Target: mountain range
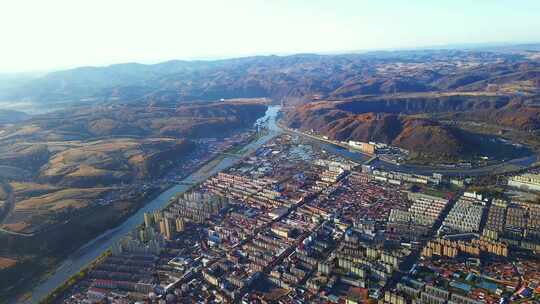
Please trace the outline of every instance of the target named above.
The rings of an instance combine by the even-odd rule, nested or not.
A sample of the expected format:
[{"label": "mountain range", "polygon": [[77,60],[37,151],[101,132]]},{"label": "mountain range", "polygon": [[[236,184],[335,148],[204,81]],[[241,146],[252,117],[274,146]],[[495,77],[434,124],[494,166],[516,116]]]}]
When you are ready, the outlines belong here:
[{"label": "mountain range", "polygon": [[511,83],[530,81],[533,88],[538,85],[540,65],[537,52],[525,49],[521,51],[498,52],[490,51],[443,50],[400,51],[392,52],[373,52],[358,54],[328,55],[304,54],[285,56],[261,56],[211,61],[184,61],[176,60],[150,65],[133,63],[119,64],[103,67],[84,67],[50,73],[41,77],[10,85],[3,85],[4,89],[0,90],[0,100],[29,100],[36,103],[68,103],[93,104],[97,102],[147,102],[162,104],[201,100],[209,101],[224,98],[234,98],[269,97],[277,100],[282,99],[309,101],[313,97],[345,98],[358,95],[418,92],[451,91],[474,91],[487,89],[489,85],[503,87]]},{"label": "mountain range", "polygon": [[[438,123],[441,114],[447,120],[462,120],[486,122],[495,122],[505,127],[531,131],[539,128],[538,105],[540,86],[540,45],[516,46],[492,46],[466,50],[462,49],[394,51],[379,51],[356,54],[327,55],[305,54],[286,56],[260,56],[210,61],[186,61],[176,60],[150,65],[133,63],[119,64],[103,67],[84,67],[50,73],[41,77],[1,86],[0,100],[27,101],[37,106],[52,109],[71,107],[103,106],[133,104],[161,108],[175,108],[182,104],[233,98],[267,97],[286,104],[290,123],[299,127],[315,129],[341,139],[353,139],[373,140],[381,138],[397,145],[419,147],[403,137],[397,137],[402,129],[420,132],[430,129],[442,137],[440,144],[427,145],[428,152],[438,156],[459,154],[462,146],[470,146],[465,142],[461,142],[457,133]],[[98,134],[102,129],[139,131],[139,126],[104,117],[95,120],[93,125],[83,131]],[[177,135],[185,131],[185,121],[182,126],[175,123],[164,123],[160,132],[166,135]],[[335,109],[323,114],[310,108],[310,103],[325,102],[325,109]],[[388,135],[358,130],[357,125],[367,126],[365,121],[370,121],[368,130],[389,130]],[[429,136],[408,132],[409,136],[424,142]],[[377,113],[386,115],[380,120],[368,120]],[[8,122],[27,118],[21,114]]]},{"label": "mountain range", "polygon": [[0,77],[0,201],[4,202],[0,215],[0,228],[17,234],[0,234],[0,256],[17,257],[17,265],[0,271],[0,297],[23,280],[30,281],[49,270],[51,265],[106,229],[114,227],[124,218],[142,206],[160,185],[149,186],[170,169],[192,159],[193,153],[204,152],[204,144],[249,128],[265,113],[269,100],[283,104],[282,123],[292,128],[318,133],[340,141],[354,140],[382,142],[408,149],[412,158],[429,165],[488,157],[501,160],[540,152],[540,44],[472,49],[386,51],[333,55],[302,54],[287,56],[260,56],[210,61],[171,61],[150,65],[129,63],[100,67],[84,67],[45,74],[38,77]]}]

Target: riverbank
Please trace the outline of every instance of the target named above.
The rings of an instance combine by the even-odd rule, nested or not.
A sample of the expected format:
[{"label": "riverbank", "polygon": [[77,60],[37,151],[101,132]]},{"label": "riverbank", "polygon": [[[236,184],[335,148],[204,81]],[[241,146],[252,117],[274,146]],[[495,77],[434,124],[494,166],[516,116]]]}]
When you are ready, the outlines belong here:
[{"label": "riverbank", "polygon": [[[19,237],[23,246],[22,237],[27,241],[34,243],[50,243],[48,253],[41,251],[41,256],[29,257],[13,269],[15,270],[3,274],[4,279],[11,278],[18,280],[11,283],[2,284],[2,286],[14,286],[10,289],[6,289],[4,293],[0,294],[0,304],[9,299],[11,303],[32,302],[32,295],[29,291],[50,279],[58,269],[62,267],[62,262],[78,252],[84,251],[89,242],[110,230],[119,226],[140,209],[154,200],[163,193],[178,185],[165,177],[161,182],[146,182],[156,186],[143,193],[123,202],[117,202],[106,205],[96,205],[83,212],[82,215],[65,222],[52,226],[46,231],[41,231],[35,235],[21,236],[16,235],[11,237]],[[202,168],[213,168],[210,163],[218,161],[226,154],[235,152],[259,138],[258,134],[252,134],[243,141],[227,149],[216,154],[193,167],[189,167],[189,171],[183,171],[187,168],[175,168],[182,174],[180,178],[184,178]],[[64,234],[65,230],[73,235],[70,242],[48,242],[49,238],[53,240],[58,233]],[[86,229],[89,225],[93,229]],[[123,206],[119,210],[117,206]],[[58,247],[56,250],[52,246]]]},{"label": "riverbank", "polygon": [[[475,177],[495,173],[500,174],[523,170],[523,169],[534,165],[538,160],[538,156],[534,153],[528,156],[513,159],[495,164],[480,167],[468,168],[449,168],[434,166],[418,165],[406,164],[400,165],[379,159],[375,160],[372,164],[379,168],[386,170],[407,173],[413,173],[427,175],[431,175],[434,173],[439,173],[447,176],[460,177],[470,176]],[[356,151],[352,151],[343,145],[298,131],[283,127],[286,132],[307,138],[312,141],[325,148],[352,160],[363,163],[373,156]]]},{"label": "riverbank", "polygon": [[249,142],[241,150],[241,154],[221,154],[221,159],[217,162],[210,162],[200,168],[188,176],[179,183],[168,189],[140,209],[121,224],[114,228],[106,231],[83,246],[64,261],[51,276],[37,286],[34,290],[30,299],[21,303],[36,303],[38,302],[81,270],[128,233],[143,222],[143,214],[146,212],[153,212],[162,209],[171,199],[188,190],[194,185],[223,170],[233,165],[242,158],[252,152],[272,138],[280,132],[279,128],[275,125],[275,118],[279,110],[279,106],[270,106],[262,119],[268,119],[267,123],[270,130],[268,134]]},{"label": "riverbank", "polygon": [[88,272],[92,270],[96,265],[98,265],[112,253],[110,251],[106,251],[96,259],[88,265],[86,266],[79,272],[70,278],[63,284],[56,288],[55,290],[42,300],[41,299],[40,304],[49,304],[53,303],[59,296],[66,292],[66,291],[77,283],[88,274]]},{"label": "riverbank", "polygon": [[[143,195],[131,200],[129,204],[122,204],[127,207],[119,209],[113,205],[94,207],[89,209],[70,221],[55,226],[48,230],[32,236],[11,236],[5,235],[2,237],[17,237],[17,241],[23,244],[23,242],[31,242],[36,244],[49,242],[55,246],[61,246],[64,248],[56,250],[50,247],[46,249],[55,253],[49,253],[41,252],[40,256],[33,257],[34,261],[29,257],[25,260],[14,266],[14,273],[6,274],[6,277],[13,276],[18,278],[18,283],[11,289],[6,290],[6,293],[0,296],[0,303],[5,303],[4,301],[11,303],[18,303],[23,302],[31,298],[31,293],[28,292],[53,275],[56,269],[61,266],[62,261],[70,256],[70,253],[81,249],[87,241],[91,240],[102,234],[106,230],[112,229],[122,223],[125,219],[134,214],[147,203],[151,201],[172,185],[164,184],[147,192]],[[58,233],[64,233],[68,230],[74,242],[57,244],[52,241]]]}]

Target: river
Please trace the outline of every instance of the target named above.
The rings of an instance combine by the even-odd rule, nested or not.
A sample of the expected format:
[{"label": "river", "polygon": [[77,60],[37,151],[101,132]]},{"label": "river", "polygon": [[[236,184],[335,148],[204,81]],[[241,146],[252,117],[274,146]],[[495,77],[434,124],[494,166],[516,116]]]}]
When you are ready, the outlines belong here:
[{"label": "river", "polygon": [[281,132],[275,123],[281,106],[269,106],[264,116],[257,121],[255,125],[265,125],[268,129],[268,133],[243,147],[240,151],[238,155],[229,155],[219,159],[218,161],[212,161],[208,163],[189,176],[182,180],[182,184],[176,185],[163,192],[157,197],[144,206],[118,226],[103,233],[83,246],[71,255],[55,270],[53,274],[41,282],[33,289],[31,298],[24,303],[37,303],[72,276],[77,273],[132,230],[143,222],[143,214],[146,212],[151,212],[162,209],[171,199],[190,188],[189,184],[198,183],[223,170],[228,168],[267,142]]},{"label": "river", "polygon": [[[435,167],[416,165],[399,165],[381,160],[377,160],[373,161],[372,165],[380,169],[391,171],[428,175],[435,173],[439,173],[449,177],[476,177],[495,173],[499,174],[514,171],[517,167],[521,168],[525,168],[530,166],[537,162],[538,158],[536,154],[531,154],[527,156],[510,160],[496,164],[472,168],[451,168]],[[320,140],[305,136],[306,140],[316,144],[323,149],[334,154],[340,155],[360,163],[367,161],[370,157],[368,155],[352,151],[337,145],[331,144]]]},{"label": "river", "polygon": [[[277,116],[280,110],[280,106],[270,106],[264,116],[257,121],[256,125],[266,125],[270,132],[255,141],[248,144],[235,156],[229,155],[216,161],[212,161],[184,179],[181,184],[172,187],[147,204],[127,219],[119,226],[104,233],[89,242],[67,258],[53,274],[42,282],[33,290],[32,298],[25,303],[36,303],[47,295],[95,259],[134,228],[143,222],[143,214],[161,209],[174,197],[190,188],[189,184],[198,183],[219,172],[228,168],[283,131],[276,124]],[[451,176],[473,176],[491,173],[495,170],[509,164],[523,166],[528,166],[537,160],[536,155],[513,160],[501,164],[471,169],[445,169],[402,165],[400,166],[378,160],[377,166],[385,169],[412,173],[431,174],[436,172]],[[361,162],[366,161],[369,157],[360,153],[350,151],[341,147],[313,139],[308,138],[310,142],[315,142],[326,151],[336,154]]]}]

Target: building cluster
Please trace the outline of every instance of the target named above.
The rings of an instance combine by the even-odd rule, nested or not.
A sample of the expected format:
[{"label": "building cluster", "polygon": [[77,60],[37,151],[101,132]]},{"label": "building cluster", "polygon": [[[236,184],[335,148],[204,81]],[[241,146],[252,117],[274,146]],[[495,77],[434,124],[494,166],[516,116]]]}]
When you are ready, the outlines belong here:
[{"label": "building cluster", "polygon": [[[460,262],[455,259],[446,259],[435,262],[428,260],[414,265],[410,272],[399,281],[396,286],[386,291],[383,301],[378,301],[384,303],[429,303],[452,304],[476,304],[487,303],[491,304],[500,303],[502,297],[509,297],[516,289],[516,284],[511,284],[480,273],[483,269],[475,261]],[[485,272],[491,274],[487,268]],[[496,263],[492,263],[491,268]]]},{"label": "building cluster", "polygon": [[332,185],[339,181],[355,167],[354,163],[343,161],[339,162],[334,160],[324,159],[316,159],[314,163],[317,167],[313,168],[314,179],[310,189],[313,193],[332,189]]},{"label": "building cluster", "polygon": [[451,258],[455,258],[460,252],[472,256],[479,257],[481,253],[486,253],[506,257],[508,256],[508,246],[504,243],[492,241],[484,239],[474,239],[468,242],[466,241],[454,241],[446,239],[436,239],[428,242],[422,251],[422,256],[427,257],[438,256],[442,256]]},{"label": "building cluster", "polygon": [[535,251],[540,253],[540,204],[529,202],[513,202],[509,203],[505,201],[498,200],[493,202],[490,207],[488,213],[485,227],[482,233],[484,237],[494,240],[499,240],[517,247]]},{"label": "building cluster", "polygon": [[159,254],[165,245],[165,237],[157,230],[151,226],[145,226],[134,230],[121,240],[113,245],[111,249],[114,255],[119,255],[123,253],[144,254],[151,254],[155,255]]},{"label": "building cluster", "polygon": [[337,267],[346,274],[340,278],[345,279],[356,286],[364,288],[377,286],[384,287],[391,278],[395,271],[399,270],[404,258],[405,258],[412,252],[404,247],[397,250],[368,244],[360,242],[354,237],[350,238],[346,235],[345,239],[334,253],[335,258],[337,262]]},{"label": "building cluster", "polygon": [[348,145],[352,148],[356,149],[364,153],[372,155],[375,154],[376,150],[376,144],[372,142],[367,143],[367,142],[354,141],[350,140],[349,142],[348,140]]},{"label": "building cluster", "polygon": [[442,212],[448,204],[448,199],[419,193],[408,192],[408,199],[411,203],[410,207],[406,210],[392,208],[388,221],[389,230],[393,232],[399,233],[404,236],[408,236],[407,240],[417,240],[429,236],[435,223],[440,217]]},{"label": "building cluster", "polygon": [[114,292],[124,295],[126,298],[142,300],[151,292],[153,292],[156,281],[153,275],[158,257],[154,255],[123,254],[110,256],[89,272],[88,276],[91,282],[88,292],[89,298],[93,300],[103,300],[110,294]]},{"label": "building cluster", "polygon": [[208,284],[212,287],[218,289],[220,293],[219,297],[225,299],[237,299],[251,286],[254,281],[258,279],[261,273],[253,270],[247,267],[248,263],[249,263],[246,257],[238,250],[237,250],[230,253],[224,258],[218,260],[202,270],[202,279],[204,283]]},{"label": "building cluster", "polygon": [[184,219],[196,223],[203,223],[212,217],[227,209],[229,204],[229,200],[221,196],[213,195],[196,191],[195,192],[185,193],[178,198],[171,204],[168,207],[164,212],[164,219],[168,219],[170,223],[176,222],[178,218]]},{"label": "building cluster", "polygon": [[508,179],[508,185],[514,187],[524,190],[536,191],[540,191],[540,174],[526,173],[525,174],[513,176]]},{"label": "building cluster", "polygon": [[369,155],[374,155],[383,160],[389,162],[398,164],[405,160],[409,157],[409,151],[398,147],[382,143],[371,142],[367,142],[353,141],[351,140],[346,143],[349,147],[353,149]]},{"label": "building cluster", "polygon": [[486,209],[487,199],[483,198],[483,196],[474,192],[465,192],[456,202],[444,220],[442,225],[438,232],[439,234],[460,233],[478,233],[480,230],[480,226],[484,213]]},{"label": "building cluster", "polygon": [[208,230],[210,245],[225,248],[235,248],[255,231],[260,229],[264,226],[269,224],[272,220],[271,216],[257,209],[232,203],[230,211],[221,218],[219,220],[210,222],[210,227]]},{"label": "building cluster", "polygon": [[[474,192],[466,192],[456,198],[428,195],[429,185],[441,185],[442,175],[428,176],[359,168],[356,163],[325,151],[320,147],[302,142],[295,136],[281,135],[255,151],[250,156],[172,200],[164,210],[144,214],[144,223],[112,247],[110,255],[92,267],[85,278],[69,291],[66,303],[246,303],[411,303],[448,304],[504,303],[509,300],[528,300],[540,295],[540,263],[537,259],[540,211],[539,205],[517,201],[489,200]],[[422,193],[410,187],[410,183],[422,184]],[[518,257],[513,255],[515,249],[520,249]]]},{"label": "building cluster", "polygon": [[369,173],[370,177],[377,181],[397,185],[401,185],[405,183],[409,183],[425,185],[438,185],[442,183],[442,175],[439,174],[427,175],[412,173],[393,171],[391,171],[373,167],[368,165],[363,165],[363,172]]},{"label": "building cluster", "polygon": [[417,303],[442,304],[481,304],[482,302],[468,297],[459,292],[451,292],[446,288],[431,285],[414,279],[404,278],[397,286],[394,291],[385,291],[384,300],[379,302],[386,303],[396,304]]},{"label": "building cluster", "polygon": [[261,210],[267,211],[281,207],[289,208],[293,202],[285,197],[283,197],[276,181],[268,179],[254,179],[232,174],[223,173],[219,173],[215,176],[204,183],[204,187],[213,193],[227,197],[233,200],[240,200],[244,201],[251,207]]}]

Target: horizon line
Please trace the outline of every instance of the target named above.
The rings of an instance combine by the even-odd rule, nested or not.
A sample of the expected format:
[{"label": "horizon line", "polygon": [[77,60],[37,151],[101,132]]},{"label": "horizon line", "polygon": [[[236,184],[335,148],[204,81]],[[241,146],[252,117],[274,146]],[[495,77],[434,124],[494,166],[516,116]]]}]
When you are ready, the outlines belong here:
[{"label": "horizon line", "polygon": [[322,51],[297,52],[293,51],[289,52],[265,52],[224,55],[189,56],[181,58],[159,59],[144,59],[132,61],[116,62],[111,62],[100,64],[91,64],[69,65],[62,67],[48,69],[26,70],[7,72],[0,72],[0,76],[21,76],[25,74],[41,74],[34,77],[44,76],[51,73],[81,68],[103,68],[125,64],[131,64],[152,65],[174,61],[184,61],[188,62],[205,61],[209,62],[214,61],[258,57],[274,56],[285,57],[305,54],[308,55],[318,55],[325,56],[355,54],[363,54],[373,52],[387,52],[410,51],[433,50],[475,50],[494,47],[504,47],[534,45],[540,45],[540,41],[528,41],[514,42],[502,41],[500,42],[480,42],[476,43],[472,42],[428,45],[412,47],[397,47],[373,48],[346,50]]}]

